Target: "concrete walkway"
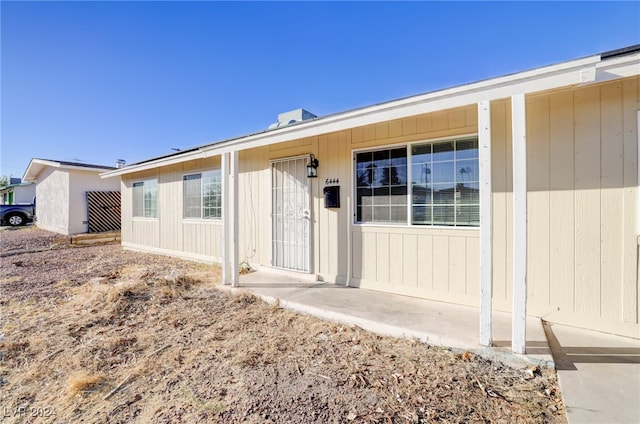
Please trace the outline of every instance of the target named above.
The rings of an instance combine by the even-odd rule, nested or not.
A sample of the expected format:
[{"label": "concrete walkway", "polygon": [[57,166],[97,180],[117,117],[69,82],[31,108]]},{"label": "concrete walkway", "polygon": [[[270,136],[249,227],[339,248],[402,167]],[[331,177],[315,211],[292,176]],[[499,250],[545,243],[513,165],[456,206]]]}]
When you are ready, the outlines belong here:
[{"label": "concrete walkway", "polygon": [[313,276],[265,268],[240,277],[240,289],[249,291],[271,303],[279,302],[281,307],[335,321],[355,325],[376,333],[398,337],[415,338],[432,345],[473,352],[487,358],[499,360],[514,366],[538,365],[557,368],[562,392],[570,423],[640,423],[640,340],[620,337],[563,326],[543,324],[539,318],[527,318],[526,356],[511,353],[511,313],[493,312],[493,333],[494,347],[489,348],[478,345],[479,325],[479,309],[362,289],[349,288],[315,280]]},{"label": "concrete walkway", "polygon": [[570,424],[583,423],[624,423],[635,424],[640,423],[640,340],[554,324],[545,324],[545,331],[554,356],[560,385]]}]

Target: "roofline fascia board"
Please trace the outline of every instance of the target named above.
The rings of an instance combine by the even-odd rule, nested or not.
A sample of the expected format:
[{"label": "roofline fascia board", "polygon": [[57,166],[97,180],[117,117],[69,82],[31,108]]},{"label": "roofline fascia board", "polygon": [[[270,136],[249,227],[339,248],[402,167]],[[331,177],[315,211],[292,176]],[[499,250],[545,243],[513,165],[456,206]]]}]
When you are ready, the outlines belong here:
[{"label": "roofline fascia board", "polygon": [[110,170],[107,168],[100,168],[84,166],[63,165],[62,164],[59,168],[67,170],[91,171],[95,171],[104,172]]},{"label": "roofline fascia board", "polygon": [[640,73],[640,53],[626,56],[616,57],[600,63],[596,67],[596,82],[602,82],[639,75]]},{"label": "roofline fascia board", "polygon": [[[94,172],[97,171],[101,172],[108,171],[108,168],[88,166],[81,166],[69,165],[59,162],[45,159],[33,158],[29,164],[23,175],[22,180],[26,182],[35,182],[38,176],[42,172],[42,168],[49,167],[67,170],[74,170]],[[28,176],[33,173],[34,173],[33,178]]]},{"label": "roofline fascia board", "polygon": [[[577,86],[598,82],[600,77],[607,76],[602,81],[640,74],[639,69],[634,66],[640,62],[640,53],[618,57],[602,62],[599,54],[566,62],[450,88],[365,107],[269,131],[224,141],[200,148],[196,151],[150,161],[137,165],[133,165],[100,174],[103,179],[175,164],[199,158],[204,158],[230,152],[242,150],[344,130],[350,128],[468,105],[474,105],[481,101],[490,101],[510,97],[516,94],[527,94],[555,89],[567,86]],[[621,75],[611,73],[615,69]]]},{"label": "roofline fascia board", "polygon": [[515,94],[525,94],[592,82],[595,78],[595,61],[592,57],[588,63],[580,63],[570,68],[561,69],[547,74],[536,73],[524,76],[516,81],[504,79],[489,85],[478,83],[483,85],[471,84],[398,101],[342,114],[328,119],[284,128],[280,131],[247,137],[206,147],[201,150],[218,154],[238,150],[242,150],[269,144],[329,133],[355,127],[427,113],[450,109],[467,105],[474,105],[481,101],[490,101],[510,97]]},{"label": "roofline fascia board", "polygon": [[131,165],[123,168],[119,168],[101,173],[100,177],[104,179],[131,173],[144,171],[162,166],[168,166],[192,160],[205,158],[213,155],[207,155],[200,149],[181,155],[171,156],[171,157],[143,163],[139,165]]}]

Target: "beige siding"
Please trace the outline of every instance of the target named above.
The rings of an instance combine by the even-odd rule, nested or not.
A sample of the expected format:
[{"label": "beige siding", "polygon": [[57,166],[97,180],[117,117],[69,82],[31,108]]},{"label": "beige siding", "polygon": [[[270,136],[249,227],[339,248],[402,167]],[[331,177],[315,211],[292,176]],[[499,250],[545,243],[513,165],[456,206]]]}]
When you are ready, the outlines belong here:
[{"label": "beige siding", "polygon": [[491,102],[492,157],[493,215],[493,307],[499,310],[511,310],[512,282],[512,188],[511,109],[509,101]]},{"label": "beige siding", "polygon": [[533,96],[527,99],[527,119],[529,214],[528,290],[529,312],[550,320],[638,337],[638,300],[636,222],[637,152],[637,117],[638,98],[637,78],[545,95]]},{"label": "beige siding", "polygon": [[183,249],[185,252],[207,256],[218,262],[221,260],[221,248],[222,226],[220,221],[208,223],[185,222],[182,227],[184,240]]},{"label": "beige siding", "polygon": [[240,261],[255,264],[270,265],[271,228],[270,224],[271,208],[270,198],[271,190],[271,179],[269,168],[269,146],[257,149],[240,152],[239,157],[239,174],[238,178],[239,190],[239,231],[240,235],[239,244],[239,251]]},{"label": "beige siding", "polygon": [[[217,220],[183,219],[182,201],[183,191],[183,175],[187,173],[216,169],[220,169],[220,157],[213,157],[128,175],[122,180],[122,240],[123,246],[134,249],[166,254],[209,262],[219,261],[221,254],[221,222]],[[132,218],[132,182],[151,178],[158,178],[158,218]]]},{"label": "beige siding", "polygon": [[[352,284],[361,287],[470,305],[478,305],[479,281],[479,233],[477,229],[453,228],[449,229],[421,227],[353,225],[352,230]],[[475,105],[462,108],[377,124],[351,130],[351,146],[346,153],[333,146],[329,146],[329,150],[347,159],[341,162],[345,183],[341,185],[346,194],[350,194],[352,183],[351,149],[368,148],[477,133],[477,113]],[[340,237],[327,245],[331,252],[345,251],[346,245],[345,232],[339,231]],[[332,232],[327,230],[322,232],[330,237]],[[352,218],[347,216],[344,222],[348,223]],[[323,169],[321,177],[326,178]],[[322,249],[320,257],[326,252]]]},{"label": "beige siding", "polygon": [[352,285],[401,294],[476,306],[479,301],[479,235],[476,229],[413,228],[403,227],[355,226],[353,230],[353,274]]},{"label": "beige siding", "polygon": [[[352,150],[473,133],[477,131],[477,113],[474,105],[464,108],[411,118],[381,123],[270,146],[240,153],[240,259],[264,266],[270,266],[271,209],[269,160],[312,154],[320,160],[317,179],[311,183],[312,227],[312,271],[326,281],[345,283],[349,267],[347,245],[348,231],[352,230],[352,284],[387,291],[448,300],[459,299],[464,303],[475,304],[478,290],[479,266],[478,260],[479,252],[478,231],[474,229],[436,229],[389,226],[350,226],[351,216],[352,157]],[[339,179],[341,208],[336,209],[324,208],[323,190],[326,179]],[[432,263],[443,264],[434,271]]]},{"label": "beige siding", "polygon": [[[637,140],[638,78],[527,97],[528,225],[528,313],[552,321],[634,336],[640,332],[638,324],[638,241],[636,232],[637,196]],[[353,151],[477,133],[477,105],[461,108],[396,120],[244,151],[239,153],[239,261],[262,266],[271,265],[271,160],[313,154],[319,159],[318,178],[311,181],[311,272],[328,282],[345,283],[350,272],[350,285],[468,305],[479,304],[479,230],[474,228],[441,228],[352,224]],[[123,181],[123,242],[128,246],[204,260],[216,260],[220,255],[221,223],[182,220],[182,174],[219,166],[219,158],[198,160],[128,177]],[[510,101],[506,99],[491,102],[493,203],[494,309],[510,311],[512,295],[512,162]],[[159,218],[155,220],[131,219],[131,182],[155,175],[159,178]],[[326,179],[339,179],[341,208],[324,208],[323,191]]]}]

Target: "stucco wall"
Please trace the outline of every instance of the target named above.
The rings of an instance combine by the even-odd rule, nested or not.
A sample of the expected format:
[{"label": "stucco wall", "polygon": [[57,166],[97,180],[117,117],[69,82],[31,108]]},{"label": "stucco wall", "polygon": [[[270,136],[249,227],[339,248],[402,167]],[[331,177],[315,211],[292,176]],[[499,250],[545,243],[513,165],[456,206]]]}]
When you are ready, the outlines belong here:
[{"label": "stucco wall", "polygon": [[56,232],[62,234],[69,234],[69,175],[66,171],[53,168],[46,168],[38,177],[38,181],[36,187],[36,196],[37,202],[36,206],[37,226],[46,230]]},{"label": "stucco wall", "polygon": [[98,172],[74,170],[69,170],[69,207],[68,234],[76,234],[88,232],[88,213],[86,195],[87,191],[120,191],[120,182],[116,179],[101,179]]}]

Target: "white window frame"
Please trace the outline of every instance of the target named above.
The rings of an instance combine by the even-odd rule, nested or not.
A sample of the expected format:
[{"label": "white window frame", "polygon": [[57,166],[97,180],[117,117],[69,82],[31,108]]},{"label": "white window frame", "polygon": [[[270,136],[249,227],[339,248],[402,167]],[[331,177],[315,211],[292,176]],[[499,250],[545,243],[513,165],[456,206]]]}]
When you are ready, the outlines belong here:
[{"label": "white window frame", "polygon": [[[181,183],[182,197],[182,216],[183,220],[188,221],[211,222],[218,222],[222,221],[222,209],[224,200],[222,194],[222,174],[221,169],[217,168],[211,169],[195,170],[193,171],[182,173]],[[203,217],[204,203],[204,184],[202,184],[203,175],[209,173],[215,173],[216,171],[219,175],[220,183],[220,215],[216,217]],[[185,216],[185,197],[186,193],[184,189],[184,185],[185,177],[195,175],[200,174],[200,217],[189,217]]]},{"label": "white window frame", "polygon": [[[357,217],[357,210],[358,206],[357,201],[357,171],[356,154],[361,153],[376,152],[380,151],[401,149],[404,144],[393,144],[395,145],[375,146],[369,148],[355,149],[352,152],[352,199],[354,199],[353,204],[353,218],[352,223],[356,225],[383,226],[407,226],[407,223],[395,222],[360,222],[356,221]],[[407,200],[408,203],[409,199],[409,185],[410,179],[409,166],[409,162],[407,159]],[[406,150],[406,154],[409,154],[409,150]],[[404,145],[405,149],[408,145]]]},{"label": "white window frame", "polygon": [[[412,224],[412,206],[413,188],[411,183],[412,179],[412,169],[411,150],[413,145],[428,144],[474,137],[479,138],[479,133],[466,133],[449,136],[430,139],[424,139],[409,141],[403,143],[387,144],[352,149],[351,190],[352,199],[354,199],[351,220],[351,225],[366,227],[393,227],[431,229],[442,229],[464,231],[474,230],[479,231],[481,225],[456,226],[442,225]],[[407,217],[405,223],[395,223],[391,222],[383,223],[366,223],[357,221],[357,205],[355,199],[357,198],[356,163],[356,154],[364,152],[372,152],[381,150],[396,149],[403,146],[407,149]]]},{"label": "white window frame", "polygon": [[[157,220],[159,216],[159,184],[157,178],[147,178],[149,179],[136,180],[132,182],[132,204],[132,217],[136,219],[147,220]],[[145,206],[145,185],[149,182],[154,182],[156,187],[155,206],[155,216],[147,216],[147,210]],[[135,191],[136,185],[142,183],[143,188],[141,202],[142,200],[142,215],[135,215],[136,211],[136,206]]]}]

